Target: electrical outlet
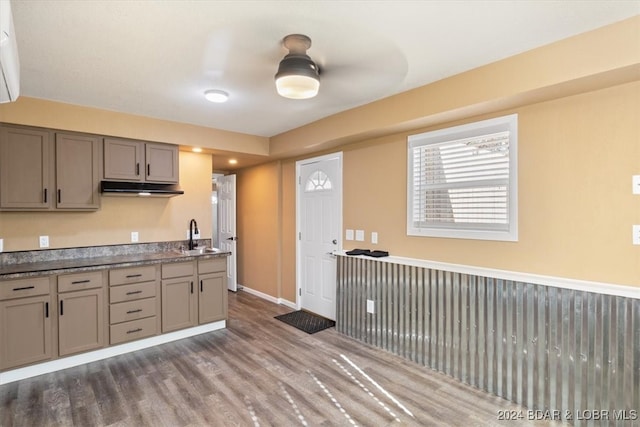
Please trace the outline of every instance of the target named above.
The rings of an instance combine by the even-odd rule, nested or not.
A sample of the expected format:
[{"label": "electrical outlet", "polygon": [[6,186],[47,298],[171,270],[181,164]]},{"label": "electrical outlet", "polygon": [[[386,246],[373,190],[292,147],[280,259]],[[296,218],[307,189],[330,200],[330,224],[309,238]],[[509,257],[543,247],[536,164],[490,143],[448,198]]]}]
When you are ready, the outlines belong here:
[{"label": "electrical outlet", "polygon": [[39,247],[42,248],[48,248],[49,246],[49,236],[39,236]]},{"label": "electrical outlet", "polygon": [[640,245],[640,225],[633,225],[632,229],[633,237],[632,236],[633,245]]},{"label": "electrical outlet", "polygon": [[134,243],[139,241],[139,233],[137,231],[133,231],[132,233],[131,231],[131,242]]},{"label": "electrical outlet", "polygon": [[378,233],[376,232],[372,232],[371,235],[371,243],[373,244],[377,244],[378,242]]},{"label": "electrical outlet", "polygon": [[353,241],[354,239],[354,230],[350,229],[347,229],[345,239],[348,241]]},{"label": "electrical outlet", "polygon": [[371,300],[367,299],[367,304],[366,309],[367,313],[375,314],[375,304],[373,300]]},{"label": "electrical outlet", "polygon": [[632,176],[632,194],[639,195],[640,195],[640,175],[636,175]]},{"label": "electrical outlet", "polygon": [[0,238],[0,253],[4,252],[3,251],[3,240],[4,239]]},{"label": "electrical outlet", "polygon": [[[193,239],[200,239],[200,233],[193,233]],[[186,232],[186,239],[189,239],[190,237],[190,232],[188,229]]]},{"label": "electrical outlet", "polygon": [[364,241],[365,239],[364,234],[364,230],[356,230],[355,235],[355,240],[358,241]]}]

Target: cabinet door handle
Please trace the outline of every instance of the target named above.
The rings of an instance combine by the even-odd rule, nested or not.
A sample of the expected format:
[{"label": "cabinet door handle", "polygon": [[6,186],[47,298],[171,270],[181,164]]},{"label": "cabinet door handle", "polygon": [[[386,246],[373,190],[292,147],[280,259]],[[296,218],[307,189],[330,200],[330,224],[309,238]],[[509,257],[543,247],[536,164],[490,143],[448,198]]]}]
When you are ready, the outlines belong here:
[{"label": "cabinet door handle", "polygon": [[47,301],[45,304],[45,318],[48,318],[49,316],[49,304]]},{"label": "cabinet door handle", "polygon": [[34,289],[36,287],[34,286],[27,286],[25,287],[21,287],[11,289],[14,291],[26,290],[30,289]]},{"label": "cabinet door handle", "polygon": [[47,203],[47,188],[45,188],[44,191],[44,203]]},{"label": "cabinet door handle", "polygon": [[192,295],[194,291],[193,288],[193,282],[192,280],[190,284],[191,293]]},{"label": "cabinet door handle", "polygon": [[140,174],[140,164],[138,163],[136,163],[136,175],[139,176]]},{"label": "cabinet door handle", "polygon": [[125,333],[129,334],[139,332],[143,330],[142,328],[135,328],[137,329],[129,330]]},{"label": "cabinet door handle", "polygon": [[133,310],[130,310],[125,313],[127,314],[131,314],[139,312],[142,312],[142,309],[137,309]]},{"label": "cabinet door handle", "polygon": [[60,315],[62,316],[64,314],[63,305],[63,300],[61,300],[60,303]]},{"label": "cabinet door handle", "polygon": [[140,277],[143,275],[141,274],[133,274],[131,275],[127,275],[126,278],[133,278]]},{"label": "cabinet door handle", "polygon": [[57,192],[58,203],[61,203],[61,189],[58,189]]},{"label": "cabinet door handle", "polygon": [[86,280],[72,281],[71,284],[80,284],[89,283],[92,281],[89,279],[84,279]]},{"label": "cabinet door handle", "polygon": [[142,292],[141,290],[136,290],[138,291],[131,291],[126,293],[126,295],[131,295],[143,293]]},{"label": "cabinet door handle", "polygon": [[147,164],[147,176],[151,175],[150,174],[150,164]]},{"label": "cabinet door handle", "polygon": [[203,290],[203,280],[200,280],[200,291],[202,294]]}]

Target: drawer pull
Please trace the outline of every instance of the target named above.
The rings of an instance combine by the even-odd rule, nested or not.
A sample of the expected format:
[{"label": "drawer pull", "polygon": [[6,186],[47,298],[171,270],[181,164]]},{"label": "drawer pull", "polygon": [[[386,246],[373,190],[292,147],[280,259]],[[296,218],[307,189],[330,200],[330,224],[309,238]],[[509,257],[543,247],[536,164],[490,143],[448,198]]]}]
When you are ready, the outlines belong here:
[{"label": "drawer pull", "polygon": [[144,310],[141,309],[137,309],[133,310],[130,310],[125,313],[130,314],[141,312]]},{"label": "drawer pull", "polygon": [[34,286],[25,286],[27,287],[23,287],[13,288],[13,291],[19,291],[24,290],[33,289],[36,287]]},{"label": "drawer pull", "polygon": [[126,293],[126,295],[131,295],[143,293],[142,292],[141,290],[136,290],[138,291],[131,291]]},{"label": "drawer pull", "polygon": [[133,274],[131,275],[127,275],[126,278],[133,278],[140,277],[143,275],[141,274]]},{"label": "drawer pull", "polygon": [[78,284],[89,283],[92,281],[89,279],[84,279],[86,280],[72,281],[71,284]]},{"label": "drawer pull", "polygon": [[130,330],[125,333],[129,334],[139,332],[143,330],[142,328],[135,328],[137,329]]}]

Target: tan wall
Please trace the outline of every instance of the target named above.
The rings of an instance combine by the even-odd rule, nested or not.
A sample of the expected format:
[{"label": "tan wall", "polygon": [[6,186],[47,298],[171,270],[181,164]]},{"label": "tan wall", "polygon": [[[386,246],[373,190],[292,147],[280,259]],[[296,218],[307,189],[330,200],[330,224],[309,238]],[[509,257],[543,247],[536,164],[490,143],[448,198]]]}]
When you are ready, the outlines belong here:
[{"label": "tan wall", "polygon": [[48,234],[51,248],[59,248],[129,243],[131,231],[139,231],[139,242],[151,242],[185,240],[190,218],[196,218],[203,238],[210,238],[212,234],[211,191],[211,155],[185,152],[180,152],[180,184],[184,191],[184,195],[166,198],[103,197],[100,211],[90,213],[80,212],[69,213],[61,212],[0,212],[0,235],[4,240],[4,251],[33,250],[38,248],[38,236]]},{"label": "tan wall", "polygon": [[281,244],[282,249],[281,266],[281,292],[279,296],[287,301],[296,302],[296,192],[295,165],[294,161],[282,161],[282,171],[281,175],[282,191],[281,218],[282,223]]},{"label": "tan wall", "polygon": [[281,172],[280,161],[271,163],[240,171],[237,175],[237,217],[238,283],[254,290],[273,296],[280,296],[280,258],[281,254],[280,243],[280,202],[281,198],[280,183],[280,176]]},{"label": "tan wall", "polygon": [[[345,242],[347,248],[368,247],[388,250],[394,255],[570,278],[640,286],[640,249],[631,244],[631,226],[640,222],[640,197],[631,195],[631,176],[640,173],[640,120],[640,82],[533,105],[502,113],[518,112],[519,116],[519,241],[514,243],[458,239],[412,237],[406,236],[406,137],[404,133],[346,148],[344,158],[344,228],[365,230],[368,242]],[[379,245],[372,245],[369,241],[372,230],[379,233]]]},{"label": "tan wall", "polygon": [[3,122],[106,135],[191,146],[259,155],[269,155],[269,142],[267,138],[163,120],[104,110],[20,96],[16,102],[0,104],[0,122]]}]

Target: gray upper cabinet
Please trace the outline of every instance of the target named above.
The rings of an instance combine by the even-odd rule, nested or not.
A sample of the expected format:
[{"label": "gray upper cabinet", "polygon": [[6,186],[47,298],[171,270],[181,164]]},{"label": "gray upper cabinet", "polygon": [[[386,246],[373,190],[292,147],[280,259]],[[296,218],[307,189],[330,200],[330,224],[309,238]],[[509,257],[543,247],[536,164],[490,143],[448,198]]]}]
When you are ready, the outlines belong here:
[{"label": "gray upper cabinet", "polygon": [[100,153],[101,145],[98,137],[81,135],[56,134],[56,192],[55,197],[57,209],[98,209],[100,205],[99,185],[100,181]]},{"label": "gray upper cabinet", "polygon": [[0,209],[20,211],[55,210],[96,210],[101,206],[99,197],[101,142],[99,138],[91,135],[68,133],[56,133],[47,129],[2,125],[0,129]]},{"label": "gray upper cabinet", "polygon": [[10,209],[45,210],[51,208],[51,198],[53,191],[51,171],[52,148],[51,133],[46,130],[5,126],[0,126],[0,209]]},{"label": "gray upper cabinet", "polygon": [[111,138],[104,138],[104,179],[109,180],[141,182],[177,183],[179,179],[178,158],[178,146],[170,144],[157,143]]}]

